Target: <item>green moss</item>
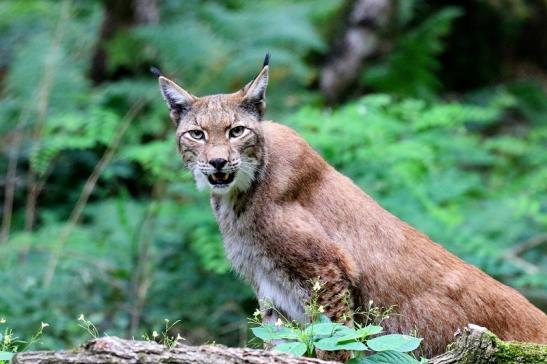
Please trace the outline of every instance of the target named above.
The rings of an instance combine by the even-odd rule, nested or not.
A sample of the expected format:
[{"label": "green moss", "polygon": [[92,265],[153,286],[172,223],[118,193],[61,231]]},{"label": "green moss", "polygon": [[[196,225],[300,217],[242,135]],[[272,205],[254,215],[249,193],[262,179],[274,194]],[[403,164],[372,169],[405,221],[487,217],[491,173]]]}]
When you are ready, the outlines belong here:
[{"label": "green moss", "polygon": [[496,362],[500,364],[511,363],[547,363],[547,345],[529,343],[511,342],[504,342],[496,338],[497,349],[495,354]]},{"label": "green moss", "polygon": [[[484,363],[507,364],[534,364],[547,363],[547,345],[517,342],[505,342],[489,331],[482,333],[480,349],[474,350],[469,350],[459,347],[463,342],[457,341],[449,345],[449,349],[464,353],[463,357],[459,359],[458,364],[471,364]],[[488,346],[491,349],[485,351]]]}]

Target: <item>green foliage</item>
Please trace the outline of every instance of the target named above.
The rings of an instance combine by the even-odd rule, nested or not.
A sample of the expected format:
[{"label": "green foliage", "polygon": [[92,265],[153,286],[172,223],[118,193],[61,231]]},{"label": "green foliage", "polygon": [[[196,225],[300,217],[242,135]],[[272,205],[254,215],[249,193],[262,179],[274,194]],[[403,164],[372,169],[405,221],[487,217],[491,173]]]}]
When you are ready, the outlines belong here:
[{"label": "green foliage", "polygon": [[[444,46],[442,41],[459,11],[450,8],[418,17],[421,1],[399,1],[394,51],[363,75],[367,87],[409,97],[401,99],[383,94],[371,95],[332,111],[309,105],[320,98],[310,87],[318,75],[321,55],[327,50],[322,35],[343,2],[289,1],[162,1],[160,24],[128,27],[101,45],[99,38],[103,16],[102,1],[0,1],[0,169],[6,170],[11,156],[19,155],[15,179],[0,177],[1,197],[8,183],[16,184],[9,238],[0,242],[0,313],[21,337],[32,337],[38,322],[50,322],[47,334],[34,344],[39,348],[75,347],[89,336],[75,319],[82,313],[95,325],[94,333],[135,337],[150,331],[164,332],[164,338],[183,336],[191,343],[214,341],[231,345],[245,345],[247,330],[245,318],[257,303],[250,289],[230,272],[206,195],[196,191],[192,177],[182,166],[167,111],[147,66],[156,65],[196,95],[237,90],[258,72],[265,51],[272,51],[271,81],[268,96],[268,117],[293,125],[332,164],[355,181],[391,211],[416,226],[471,263],[520,289],[545,289],[547,259],[541,246],[530,249],[514,260],[509,254],[516,244],[547,230],[547,176],[545,146],[547,137],[545,95],[535,83],[520,81],[465,94],[461,103],[434,102],[438,86],[438,56]],[[120,135],[120,141],[75,224],[68,220],[88,179],[128,120],[130,127]],[[94,86],[88,76],[95,47],[103,46],[107,53],[107,80]],[[373,319],[364,326],[344,335],[353,344],[380,333]],[[29,214],[28,193],[34,182],[41,192],[36,202],[36,221],[32,229],[24,227]],[[391,350],[360,359],[381,362],[400,355]],[[50,285],[43,278],[57,251],[60,255]],[[165,329],[161,323],[166,316],[182,320],[182,327]],[[299,334],[309,336],[330,326],[318,323]],[[299,353],[303,348],[299,342],[279,349]],[[318,345],[335,347],[341,343],[325,340]],[[66,242],[59,245],[67,230]]]},{"label": "green foliage", "polygon": [[170,349],[174,347],[180,341],[184,340],[178,332],[176,336],[169,335],[170,333],[176,326],[180,324],[180,320],[175,320],[177,321],[172,322],[168,319],[164,319],[164,325],[161,334],[154,330],[150,336],[146,333],[142,335],[142,338],[148,341],[157,341],[165,346]]},{"label": "green foliage", "polygon": [[[372,87],[381,92],[391,93],[403,96],[410,96],[424,98],[432,98],[441,87],[436,74],[441,67],[436,57],[445,49],[441,39],[450,31],[451,25],[455,18],[463,14],[458,8],[447,7],[430,16],[419,25],[404,33],[398,40],[393,51],[379,63],[367,68],[363,76],[363,83],[367,86]],[[406,10],[400,16],[401,20],[406,22],[412,10]],[[403,5],[402,9],[414,2],[409,0],[407,5]]]},{"label": "green foliage", "polygon": [[419,361],[410,356],[400,352],[396,351],[383,351],[367,357],[354,358],[347,362],[347,364],[395,364],[393,363],[402,364],[414,364],[425,363],[428,361],[424,359]]},{"label": "green foliage", "polygon": [[[332,1],[318,8],[315,2],[309,0],[296,2],[267,0],[259,2],[242,2],[230,8],[217,2],[206,2],[198,6],[195,1],[175,2],[167,4],[161,24],[136,27],[130,31],[120,34],[109,43],[108,47],[111,57],[109,66],[113,69],[120,66],[137,67],[143,63],[159,62],[162,71],[171,76],[196,95],[236,91],[252,79],[260,69],[262,59],[267,51],[271,52],[273,69],[270,75],[270,86],[278,91],[270,96],[269,104],[278,105],[269,111],[277,114],[278,107],[286,112],[308,98],[302,87],[310,81],[315,74],[303,61],[305,55],[312,51],[323,51],[326,45],[317,32],[314,23],[327,16],[340,5],[340,1]],[[289,94],[288,91],[299,88],[301,92]],[[145,47],[140,53],[134,50]]]},{"label": "green foliage", "polygon": [[421,339],[406,335],[390,334],[392,335],[386,335],[374,338],[367,341],[367,346],[371,349],[375,351],[388,351],[407,352],[415,350],[420,345]]},{"label": "green foliage", "polygon": [[[257,310],[249,322],[256,326],[251,328],[252,333],[258,338],[265,342],[282,341],[274,346],[273,350],[284,352],[297,356],[304,356],[315,357],[317,350],[328,351],[350,351],[355,359],[371,358],[371,363],[383,361],[387,364],[410,363],[418,363],[412,356],[405,354],[418,348],[422,339],[407,335],[395,334],[376,336],[382,333],[382,326],[354,321],[355,316],[347,319],[352,320],[353,326],[346,326],[340,323],[333,322],[323,314],[325,308],[318,303],[322,294],[329,294],[322,290],[322,282],[318,278],[311,283],[312,287],[310,300],[305,307],[306,315],[305,323],[293,322],[288,321],[283,315],[267,302],[263,302],[263,306],[271,308],[279,318],[276,323],[266,323],[261,320],[261,311]],[[392,308],[386,309],[375,307],[370,302],[367,313],[358,308],[355,313],[368,318],[377,319],[380,324],[386,317],[385,312],[390,312]],[[364,357],[364,351],[371,351],[387,354],[378,356],[374,354]]]},{"label": "green foliage", "polygon": [[99,337],[99,333],[95,325],[88,319],[86,319],[84,314],[81,314],[78,319],[79,323],[79,326],[86,332],[94,339]]},{"label": "green foliage", "polygon": [[370,337],[381,332],[376,326],[370,325],[356,329],[348,327],[338,323],[333,323],[324,317],[321,321],[301,327],[297,324],[279,322],[275,324],[262,324],[251,329],[254,335],[264,341],[284,340],[284,342],[275,346],[274,350],[286,352],[299,356],[306,354],[313,356],[316,349],[327,351],[347,350],[352,351],[363,351],[367,350],[382,351],[410,352],[418,347],[421,339],[405,335],[391,334],[370,339]]},{"label": "green foliage", "polygon": [[[0,364],[5,364],[10,363],[11,358],[18,352],[25,351],[40,341],[40,339],[44,332],[44,328],[48,328],[49,324],[42,322],[37,330],[26,340],[20,338],[14,335],[14,330],[6,326],[6,318],[0,317],[0,328],[2,328],[0,332]],[[2,326],[5,326],[3,329]]]},{"label": "green foliage", "polygon": [[92,149],[101,146],[107,146],[111,143],[120,120],[119,116],[114,112],[104,108],[91,109],[88,113],[82,112],[78,113],[57,115],[48,120],[43,130],[42,139],[36,142],[32,149],[30,156],[30,163],[32,168],[39,173],[44,173],[52,161],[56,157],[62,152],[69,152],[75,150],[79,150]]},{"label": "green foliage", "polygon": [[[17,189],[10,239],[0,245],[3,298],[0,302],[0,313],[8,317],[17,331],[30,333],[35,323],[47,319],[52,324],[49,336],[43,340],[43,346],[52,348],[79,344],[86,336],[70,321],[84,311],[96,323],[98,332],[126,336],[139,336],[143,329],[151,329],[165,317],[176,317],[184,322],[184,336],[195,342],[214,340],[235,344],[244,342],[246,308],[255,305],[251,290],[232,275],[225,259],[217,227],[204,194],[196,191],[191,175],[184,169],[177,152],[165,106],[158,93],[156,81],[147,72],[144,78],[132,77],[92,86],[87,76],[102,20],[102,4],[95,2],[28,1],[24,6],[18,2],[2,2],[2,14],[10,14],[1,20],[2,65],[10,65],[1,80],[3,92],[0,102],[0,129],[9,141],[20,132],[22,136],[18,175],[26,177],[30,170],[44,187],[38,201],[36,229],[32,232],[25,231],[25,186]],[[272,86],[278,87],[277,109],[289,110],[308,96],[304,86],[315,74],[303,60],[307,52],[324,50],[324,43],[316,30],[316,23],[337,7],[338,1],[317,9],[311,0],[297,3],[269,1],[258,4],[246,2],[167,2],[162,5],[162,21],[159,25],[136,26],[118,34],[104,46],[108,53],[108,71],[140,72],[142,65],[155,64],[197,94],[238,89],[251,79],[269,49],[273,54]],[[82,187],[126,120],[129,111],[140,102],[144,106],[134,117],[112,159],[99,179],[78,223],[72,229],[67,219],[82,191]],[[72,230],[60,251],[59,262],[50,285],[44,285],[43,275],[60,240],[67,228]]]}]

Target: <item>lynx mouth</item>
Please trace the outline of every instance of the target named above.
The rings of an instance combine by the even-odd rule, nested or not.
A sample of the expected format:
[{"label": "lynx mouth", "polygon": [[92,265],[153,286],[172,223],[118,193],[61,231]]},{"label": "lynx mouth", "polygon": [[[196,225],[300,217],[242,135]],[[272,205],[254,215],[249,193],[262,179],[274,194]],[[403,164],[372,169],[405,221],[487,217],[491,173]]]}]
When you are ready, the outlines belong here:
[{"label": "lynx mouth", "polygon": [[208,175],[208,180],[211,185],[221,187],[229,185],[234,180],[235,174],[236,173],[224,173],[219,172]]}]

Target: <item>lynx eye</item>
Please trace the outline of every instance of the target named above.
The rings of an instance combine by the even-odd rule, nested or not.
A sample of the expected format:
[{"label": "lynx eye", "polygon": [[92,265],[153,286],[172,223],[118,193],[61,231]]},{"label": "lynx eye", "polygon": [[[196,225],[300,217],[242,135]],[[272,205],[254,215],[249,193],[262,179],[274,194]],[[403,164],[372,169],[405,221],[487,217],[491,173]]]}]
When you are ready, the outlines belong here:
[{"label": "lynx eye", "polygon": [[195,129],[196,130],[190,130],[187,132],[189,136],[193,139],[198,140],[203,140],[205,137],[205,135],[203,131]]},{"label": "lynx eye", "polygon": [[245,127],[241,126],[237,126],[229,130],[229,137],[232,138],[237,138],[243,135],[245,131]]}]

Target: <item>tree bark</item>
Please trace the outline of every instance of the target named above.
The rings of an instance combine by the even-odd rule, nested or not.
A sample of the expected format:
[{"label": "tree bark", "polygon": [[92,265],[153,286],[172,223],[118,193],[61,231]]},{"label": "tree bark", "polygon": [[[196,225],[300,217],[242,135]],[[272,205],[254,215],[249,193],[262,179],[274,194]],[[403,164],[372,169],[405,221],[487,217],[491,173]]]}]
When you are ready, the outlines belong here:
[{"label": "tree bark", "polygon": [[547,363],[547,345],[513,342],[505,342],[499,339],[492,333],[485,328],[470,323],[462,332],[457,333],[455,342],[449,346],[449,351],[428,361],[431,364],[447,364],[464,363],[485,364],[490,363],[494,364],[527,363]]},{"label": "tree bark", "polygon": [[[114,337],[105,337],[92,340],[76,350],[64,351],[43,351],[19,353],[12,360],[12,364],[24,364],[75,363],[134,364],[171,363],[208,364],[212,363],[225,364],[245,363],[250,364],[280,363],[285,364],[332,364],[336,363],[312,358],[296,357],[273,351],[244,348],[230,348],[219,345],[189,346],[179,343],[172,348],[150,341],[143,341],[127,340]],[[456,341],[449,346],[449,351],[428,361],[431,364],[440,364],[471,363],[476,364],[547,363],[547,345],[511,342],[503,342],[483,327],[470,324],[461,332],[456,334]]]},{"label": "tree bark", "polygon": [[365,60],[376,54],[380,45],[380,35],[388,23],[392,9],[391,0],[354,0],[346,20],[347,24],[343,32],[334,43],[328,56],[326,64],[320,74],[320,89],[329,104],[340,101],[357,81],[362,71]]},{"label": "tree bark", "polygon": [[178,343],[175,347],[170,348],[152,341],[138,341],[121,339],[116,337],[104,337],[89,341],[80,348],[72,351],[43,351],[19,353],[12,360],[12,364],[35,364],[72,363],[85,364],[89,363],[120,364],[186,363],[193,364],[233,364],[237,363],[256,364],[276,363],[289,364],[332,364],[336,363],[311,358],[297,357],[278,352],[245,348],[230,348],[218,345],[190,346]]},{"label": "tree bark", "polygon": [[108,63],[108,53],[106,48],[106,44],[115,37],[118,32],[126,31],[131,28],[137,25],[158,24],[160,16],[158,0],[103,0],[102,2],[104,15],[101,27],[98,41],[91,60],[91,67],[89,72],[89,76],[96,85],[115,76],[116,70],[109,72],[107,65]]}]

